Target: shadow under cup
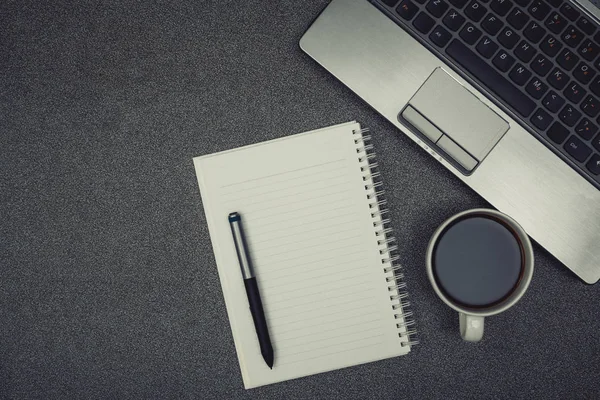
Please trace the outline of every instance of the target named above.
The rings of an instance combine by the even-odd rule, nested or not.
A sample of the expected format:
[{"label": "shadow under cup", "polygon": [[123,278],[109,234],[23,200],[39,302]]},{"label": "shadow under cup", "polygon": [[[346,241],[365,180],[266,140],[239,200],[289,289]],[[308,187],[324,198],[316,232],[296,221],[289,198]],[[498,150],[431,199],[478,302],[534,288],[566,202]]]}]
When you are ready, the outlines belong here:
[{"label": "shadow under cup", "polygon": [[522,282],[525,273],[526,257],[523,243],[516,231],[504,221],[496,216],[484,213],[473,213],[462,216],[451,222],[439,235],[431,254],[432,274],[439,289],[449,301],[462,308],[484,311],[483,309],[495,308],[510,299]]}]

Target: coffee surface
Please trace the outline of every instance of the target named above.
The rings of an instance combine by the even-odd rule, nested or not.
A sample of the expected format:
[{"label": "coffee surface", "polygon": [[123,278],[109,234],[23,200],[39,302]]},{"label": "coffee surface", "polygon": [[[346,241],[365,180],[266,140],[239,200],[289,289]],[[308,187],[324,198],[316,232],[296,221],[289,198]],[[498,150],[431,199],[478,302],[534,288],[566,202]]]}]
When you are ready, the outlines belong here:
[{"label": "coffee surface", "polygon": [[442,233],[434,250],[433,259],[433,272],[437,283],[440,288],[451,300],[463,306],[482,308],[496,304],[509,296],[516,287],[520,279],[523,263],[520,245],[513,233],[500,222],[484,216],[472,216],[454,223]]}]

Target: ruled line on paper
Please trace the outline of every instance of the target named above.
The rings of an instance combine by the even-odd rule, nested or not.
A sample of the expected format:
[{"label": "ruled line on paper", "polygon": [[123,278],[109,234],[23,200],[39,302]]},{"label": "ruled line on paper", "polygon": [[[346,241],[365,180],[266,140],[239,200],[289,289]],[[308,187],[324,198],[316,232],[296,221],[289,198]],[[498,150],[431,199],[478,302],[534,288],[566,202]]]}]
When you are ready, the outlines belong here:
[{"label": "ruled line on paper", "polygon": [[[268,190],[264,190],[265,186],[256,186],[245,190],[232,192],[228,194],[222,194],[222,196],[226,198],[223,204],[228,204],[239,200],[254,199],[267,195],[272,195],[270,196],[265,196],[270,200],[278,200],[295,194],[306,193],[306,188],[290,194],[288,190],[303,188],[307,186],[310,191],[326,188],[329,186],[320,187],[320,184],[327,184],[339,178],[348,177],[348,174],[345,168],[339,168],[333,172],[336,172],[344,169],[345,173],[329,177],[325,174],[319,174],[319,180],[312,179],[305,182],[302,179],[302,183],[298,183],[298,179],[292,179],[285,182],[290,185],[282,186],[278,185],[276,189]],[[273,193],[286,193],[286,195],[275,197],[272,196]],[[251,189],[256,190],[256,193],[246,193]],[[251,205],[255,203],[244,203],[247,205]],[[342,183],[349,183],[349,181],[347,180]]]},{"label": "ruled line on paper", "polygon": [[[272,209],[272,207],[290,207],[301,202],[307,202],[333,195],[339,195],[350,191],[350,189],[342,191],[334,189],[343,186],[348,187],[348,181],[319,188],[313,188],[312,186],[310,191],[304,191],[287,194],[276,198],[272,197],[267,197],[250,203],[245,200],[248,199],[255,199],[258,197],[248,197],[244,199],[244,209],[246,214],[259,212]],[[235,200],[225,201],[224,204],[232,204],[240,201],[242,199],[237,199]],[[293,197],[293,201],[289,201],[289,200],[282,204],[282,200]],[[268,205],[274,201],[275,206],[270,206]],[[258,205],[261,207],[251,207]],[[310,195],[312,197],[306,197]]]},{"label": "ruled line on paper", "polygon": [[[300,290],[294,290],[289,293],[283,292],[276,294],[268,293],[268,304],[277,303],[292,300],[296,300],[321,295],[328,290],[333,292],[339,289],[353,287],[356,285],[341,284],[334,287],[330,287],[324,284],[320,284],[316,286],[307,286],[302,288],[306,292],[300,292]],[[352,278],[357,278],[366,277],[367,273],[362,275],[356,275]],[[270,308],[266,307],[269,312]],[[290,295],[291,292],[294,295]]]},{"label": "ruled line on paper", "polygon": [[[254,249],[253,254],[258,258],[263,258],[274,257],[282,255],[291,254],[295,252],[304,252],[309,249],[319,246],[338,243],[343,242],[349,242],[364,236],[362,234],[356,235],[356,231],[348,231],[346,232],[338,232],[341,233],[345,233],[350,232],[354,235],[346,237],[334,237],[333,240],[325,241],[310,245],[291,249],[287,250],[281,250],[285,245],[270,246],[265,248]],[[273,249],[278,249],[278,253],[266,253],[265,250],[271,250]],[[326,237],[330,237],[333,235],[328,235]],[[306,240],[305,242],[310,240]]]},{"label": "ruled line on paper", "polygon": [[[275,318],[270,318],[268,312],[265,312],[266,317],[270,319],[274,322],[279,322],[287,317],[290,317],[297,318],[298,315],[302,314],[306,314],[306,312],[301,312],[295,313],[292,315],[286,315],[281,317]],[[323,306],[318,310],[323,310],[332,308],[334,307],[339,308],[339,304],[335,303],[337,304],[329,304],[325,306]],[[361,300],[355,300],[348,302],[346,302],[346,306],[348,304],[352,304],[360,302],[364,302],[363,299],[359,299]],[[318,317],[322,315],[323,314],[314,314],[309,316],[309,319],[312,319],[314,317]],[[312,310],[311,311],[307,311],[307,312],[311,312]]]},{"label": "ruled line on paper", "polygon": [[[291,282],[288,284],[284,284],[268,286],[261,286],[262,290],[268,291],[270,296],[274,297],[280,294],[289,293],[291,292],[287,290],[282,290],[279,292],[272,293],[271,291],[276,288],[279,289],[284,288],[287,286],[292,286],[295,282]],[[340,275],[341,273],[339,271],[327,272],[327,274],[319,275],[315,277],[308,277],[297,282],[305,282],[316,279],[321,278],[328,278],[334,275]],[[360,267],[356,268],[352,268],[350,272],[358,271],[362,271],[365,275],[371,272],[366,269],[363,264],[356,264]],[[346,287],[352,287],[355,285],[344,285],[340,286],[331,286],[329,290],[335,290],[339,288]],[[349,279],[353,277],[360,276],[364,274],[353,275],[349,277],[344,270],[344,274],[340,278],[346,277]],[[364,284],[364,282],[358,283],[357,281],[356,285],[360,284]],[[337,279],[334,281],[338,282],[342,279]],[[308,286],[314,288],[319,286]]]},{"label": "ruled line on paper", "polygon": [[[280,288],[285,287],[289,285],[294,284],[301,282],[329,277],[336,275],[343,275],[339,277],[347,276],[346,272],[350,272],[359,270],[364,271],[368,268],[362,263],[356,264],[358,267],[348,269],[345,264],[343,271],[337,270],[333,270],[329,269],[326,273],[317,275],[311,275],[307,276],[302,279],[293,279],[293,282],[289,282],[289,284],[283,283],[265,285],[261,283],[265,280],[260,281],[262,290],[269,290],[275,288]],[[289,275],[286,277],[295,278],[301,274],[295,274],[293,275]],[[321,269],[320,270],[316,270],[312,271],[322,271],[327,269]]]},{"label": "ruled line on paper", "polygon": [[[258,227],[274,225],[279,225],[276,229],[269,230],[258,234],[259,236],[268,233],[281,230],[281,221],[275,221],[270,223],[264,224],[255,224],[251,226],[255,229]],[[291,219],[286,219],[286,230],[297,227],[315,223],[315,221],[306,221],[306,216],[302,218],[304,222],[300,224],[290,224]],[[320,218],[319,220],[320,222],[333,219],[340,218],[340,215],[333,213],[327,218]],[[316,213],[311,213],[309,217],[312,217],[326,213],[331,213],[330,209]],[[342,208],[338,208],[337,211],[338,211],[354,207],[353,205],[349,205]],[[347,216],[347,213],[342,213],[341,216]]]},{"label": "ruled line on paper", "polygon": [[[306,254],[301,256],[297,256],[284,259],[279,259],[273,262],[265,263],[261,261],[261,266],[264,267],[272,265],[279,265],[286,262],[301,259],[308,257]],[[323,249],[323,251],[313,252],[310,256],[313,256],[345,249],[351,247],[356,247],[355,243],[354,244],[346,245],[340,247],[334,248]],[[316,258],[315,263],[326,259]]]},{"label": "ruled line on paper", "polygon": [[[296,300],[300,297],[296,297],[289,299],[277,302],[278,307],[276,308],[272,307],[268,308],[270,313],[275,313],[282,310],[291,310],[297,307],[305,306],[309,304],[314,304],[318,298],[314,297],[311,297],[311,299],[302,303],[298,303]],[[347,297],[354,298],[358,298],[358,295],[369,292],[374,292],[371,288],[365,290],[361,290],[354,292],[349,293],[346,288],[341,288],[344,289],[344,293],[336,296],[328,296],[323,300],[333,300],[335,299],[338,303],[341,298]],[[321,295],[326,293],[331,295],[331,292],[325,290],[318,293],[313,293],[313,296],[317,294]],[[291,302],[294,304],[292,305],[284,305]],[[360,286],[362,285],[354,285],[354,287]]]},{"label": "ruled line on paper", "polygon": [[[280,254],[288,254],[292,251],[297,251],[300,249],[292,247],[295,245],[303,245],[302,249],[310,248],[314,242],[321,243],[333,243],[347,239],[351,239],[365,236],[362,234],[357,234],[358,231],[355,226],[349,226],[346,224],[341,224],[333,229],[325,227],[281,238],[279,235],[273,236],[271,240],[262,242],[258,244],[249,241],[254,253],[257,257],[268,256],[272,256]],[[275,249],[281,253],[268,253]]]},{"label": "ruled line on paper", "polygon": [[[295,286],[293,290],[284,290],[280,292],[273,292],[269,291],[267,292],[269,297],[274,297],[280,295],[288,294],[296,292],[302,290],[312,289],[317,288],[328,285],[332,285],[332,282],[320,282],[319,284],[302,286],[302,287]],[[358,278],[362,276],[371,276],[373,271],[365,271],[360,273],[335,280],[335,284],[336,283],[344,282],[348,280]],[[312,292],[306,291],[305,294],[313,293]]]},{"label": "ruled line on paper", "polygon": [[[362,264],[366,266],[369,266],[368,258],[364,257],[364,258],[348,260],[339,259],[331,263],[313,266],[312,268],[308,269],[304,268],[297,272],[293,273],[287,272],[286,269],[272,270],[266,278],[262,273],[260,282],[264,282],[267,283],[267,287],[271,287],[271,282],[276,281],[280,281],[285,278],[289,278],[317,271],[324,270],[331,270],[337,267],[343,266],[345,268],[349,263],[353,262],[356,264]],[[278,276],[276,275],[274,275],[278,273],[282,274]],[[278,285],[272,285],[275,286],[280,286]]]},{"label": "ruled line on paper", "polygon": [[328,345],[317,348],[313,348],[306,350],[298,352],[288,354],[284,353],[280,353],[280,357],[284,358],[285,357],[289,357],[295,355],[312,352],[323,349],[339,346],[341,346],[362,341],[366,339],[372,339],[381,337],[384,334],[381,334],[377,335],[372,335],[367,337],[363,337],[356,339],[351,340],[342,342],[336,344]]},{"label": "ruled line on paper", "polygon": [[[339,258],[341,256],[337,255],[332,257],[319,259],[312,261],[300,264],[292,265],[287,265],[286,268],[272,268],[271,270],[267,270],[262,274],[266,273],[267,274],[273,271],[282,271],[288,269],[295,268],[301,266],[310,265],[318,263],[324,261],[326,261]],[[347,253],[344,255],[352,255],[357,254],[364,253],[364,250],[359,250],[351,253]],[[261,265],[261,269],[262,271],[262,267]]]},{"label": "ruled line on paper", "polygon": [[[312,198],[307,201],[301,200],[288,204],[284,204],[267,208],[244,213],[247,217],[244,219],[249,222],[260,220],[262,221],[266,219],[276,218],[280,222],[282,216],[293,214],[299,211],[303,211],[311,209],[315,209],[323,205],[319,202],[316,202],[296,208],[289,208],[290,204],[295,205],[301,203],[309,203],[313,200],[322,200],[326,198],[329,198],[325,204],[327,205],[331,204],[338,205],[336,197],[346,200],[347,198],[346,194],[352,191],[348,188],[347,190],[334,192],[318,197]],[[272,210],[287,207],[281,212],[275,212]],[[264,212],[268,212],[267,215],[260,215]],[[307,216],[304,211],[301,216]],[[336,209],[336,207],[332,207],[332,211]]]},{"label": "ruled line on paper", "polygon": [[[331,290],[323,290],[322,286],[320,290],[305,294],[300,293],[300,296],[277,298],[276,296],[270,295],[269,296],[269,307],[266,307],[270,313],[275,313],[282,310],[301,305],[312,304],[309,302],[298,303],[308,298],[317,300],[322,300],[321,297],[325,294],[335,293],[339,289],[345,289],[349,290],[361,286],[357,284],[351,285],[344,285]],[[280,305],[280,303],[293,303],[293,306],[288,305],[287,307],[278,307],[272,308],[270,305],[275,304]],[[357,292],[347,293],[358,298],[357,294],[367,292],[365,291],[355,291]],[[331,296],[332,299],[335,299],[339,296]],[[323,306],[319,302],[318,307]],[[329,300],[330,296],[325,299]],[[355,299],[349,299],[353,301]],[[311,303],[317,303],[316,301]]]},{"label": "ruled line on paper", "polygon": [[247,183],[272,178],[278,176],[289,174],[300,171],[304,171],[326,165],[329,165],[345,161],[345,159],[340,159],[313,165],[299,168],[292,170],[280,172],[273,174],[255,178],[249,179],[243,181],[231,183],[221,186],[221,188],[236,186]]},{"label": "ruled line on paper", "polygon": [[[285,333],[298,330],[299,329],[296,325],[302,327],[306,326],[305,322],[310,319],[312,319],[314,323],[321,327],[327,326],[331,324],[337,324],[339,321],[348,320],[348,316],[344,314],[343,316],[335,319],[329,318],[333,315],[340,315],[339,311],[336,312],[319,316],[318,318],[314,318],[310,317],[305,319],[300,319],[283,324],[270,326],[270,329],[274,330],[275,334]],[[373,305],[366,305],[353,308],[353,312],[352,316],[357,319],[364,316],[372,315]],[[357,310],[367,310],[368,309],[369,311],[362,313],[357,313]],[[287,328],[283,330],[280,330],[283,325]]]},{"label": "ruled line on paper", "polygon": [[[311,233],[345,225],[352,223],[351,224],[356,227],[357,224],[355,219],[351,219],[353,220],[345,221],[335,224],[327,224],[324,226],[301,231],[295,231],[291,230],[289,226],[286,225],[285,230],[287,232],[294,232],[286,235],[281,235],[271,236],[271,235],[266,238],[259,241],[251,240],[252,245],[258,245],[267,242],[271,243],[274,241],[286,238],[291,238],[289,243],[298,243],[298,241],[292,239],[298,237],[304,234]],[[310,238],[312,239],[316,239],[327,236],[317,236],[311,235]],[[280,228],[272,231],[273,232],[281,232]],[[310,223],[300,225],[302,226],[309,225]]]},{"label": "ruled line on paper", "polygon": [[[309,344],[309,349],[300,353],[308,352],[321,349],[327,347],[329,347],[333,344],[329,344],[325,346],[316,348],[310,348],[310,344],[311,345],[315,345],[326,342],[330,341],[333,339],[339,339],[340,336],[346,337],[346,338],[360,335],[357,341],[370,338],[371,335],[365,337],[364,333],[371,332],[380,332],[381,326],[377,325],[378,326],[372,325],[368,327],[357,331],[346,332],[342,335],[325,335],[319,338],[313,339],[309,342],[304,341],[298,341],[293,344],[289,343],[284,346],[279,346],[282,358],[286,355],[293,355],[299,353],[286,353],[288,350],[300,347],[306,348]],[[278,343],[281,344],[284,342]]]},{"label": "ruled line on paper", "polygon": [[[348,283],[343,281],[334,286],[329,286],[322,284],[313,287],[309,286],[302,289],[312,289],[306,293],[301,293],[298,291],[292,291],[293,295],[290,295],[283,292],[274,295],[269,293],[269,297],[272,302],[286,302],[305,298],[309,297],[322,295],[325,292],[329,292],[334,293],[341,289],[345,289],[350,290],[360,286],[357,281]],[[367,273],[362,275],[356,275],[351,278],[367,278]]]},{"label": "ruled line on paper", "polygon": [[[379,341],[362,346],[357,347],[353,345],[351,348],[340,351],[326,352],[320,352],[320,354],[316,356],[298,359],[299,360],[285,362],[281,364],[278,364],[278,367],[282,367],[284,366],[317,359],[327,357],[344,352],[345,353],[353,351],[361,350],[367,348],[371,348],[378,345],[382,343],[380,339]],[[384,335],[380,335],[380,337]]]},{"label": "ruled line on paper", "polygon": [[[376,319],[365,320],[361,320],[357,323],[356,320],[352,320],[350,324],[338,324],[334,327],[329,329],[320,329],[316,331],[311,331],[311,333],[304,334],[293,336],[288,336],[280,333],[275,337],[278,343],[285,343],[287,340],[305,338],[311,336],[318,335],[322,333],[332,332],[341,330],[345,332],[350,328],[357,326],[362,326],[369,323],[376,322],[381,322],[381,318],[374,318]],[[340,320],[338,321],[348,321],[348,317]],[[288,331],[289,332],[295,332],[298,330]]]},{"label": "ruled line on paper", "polygon": [[292,313],[295,315],[301,314],[313,311],[320,311],[323,307],[322,302],[327,301],[327,306],[343,305],[350,302],[355,303],[361,300],[367,301],[368,300],[376,300],[376,297],[371,294],[366,296],[367,291],[363,291],[351,296],[336,296],[321,298],[313,303],[294,304],[293,306],[289,306],[285,308],[271,309],[269,307],[265,307],[267,313],[275,320],[281,317]]}]

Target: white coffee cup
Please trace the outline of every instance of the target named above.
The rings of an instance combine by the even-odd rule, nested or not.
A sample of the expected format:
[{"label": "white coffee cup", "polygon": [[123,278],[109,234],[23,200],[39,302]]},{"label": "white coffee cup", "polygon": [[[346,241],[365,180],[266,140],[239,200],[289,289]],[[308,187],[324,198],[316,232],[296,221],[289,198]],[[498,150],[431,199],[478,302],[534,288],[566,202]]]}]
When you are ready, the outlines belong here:
[{"label": "white coffee cup", "polygon": [[[531,281],[534,268],[534,258],[531,243],[525,231],[514,219],[498,211],[487,209],[472,209],[455,215],[447,220],[436,230],[431,239],[426,253],[426,267],[429,280],[438,297],[448,305],[459,313],[459,323],[461,336],[465,341],[476,342],[482,339],[484,329],[484,317],[495,315],[500,313],[515,305],[525,293]],[[434,261],[436,248],[450,229],[457,226],[459,222],[471,219],[470,224],[476,223],[472,218],[482,218],[498,223],[511,233],[519,246],[521,258],[521,266],[519,278],[505,297],[490,305],[472,306],[460,303],[456,298],[452,298],[441,286],[435,274]],[[469,250],[470,243],[456,241],[451,243],[457,243],[457,260],[461,260],[462,255],[469,251],[484,253],[487,249],[473,247]],[[468,271],[475,271],[485,277],[485,265],[469,267]],[[465,271],[459,263],[457,268],[462,270],[453,279],[464,279]],[[472,281],[465,282],[464,287],[470,287],[476,291]],[[464,223],[461,228],[465,233],[467,228]],[[502,272],[497,269],[494,273]],[[475,239],[473,246],[477,245]],[[491,227],[492,222],[487,222]],[[482,238],[482,243],[487,243]],[[471,259],[467,255],[466,259]],[[441,257],[438,253],[437,257]]]}]

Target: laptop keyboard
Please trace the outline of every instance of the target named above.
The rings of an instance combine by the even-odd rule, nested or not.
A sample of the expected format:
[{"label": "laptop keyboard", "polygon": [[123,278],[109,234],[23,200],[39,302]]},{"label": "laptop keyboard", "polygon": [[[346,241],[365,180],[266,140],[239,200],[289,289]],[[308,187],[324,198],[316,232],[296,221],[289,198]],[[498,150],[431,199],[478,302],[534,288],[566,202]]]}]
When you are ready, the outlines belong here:
[{"label": "laptop keyboard", "polygon": [[599,186],[600,180],[600,38],[599,25],[569,3],[561,0],[377,0],[387,13],[435,52],[454,63],[457,68],[465,72],[495,95],[496,99],[520,118],[524,125],[587,179]]}]

